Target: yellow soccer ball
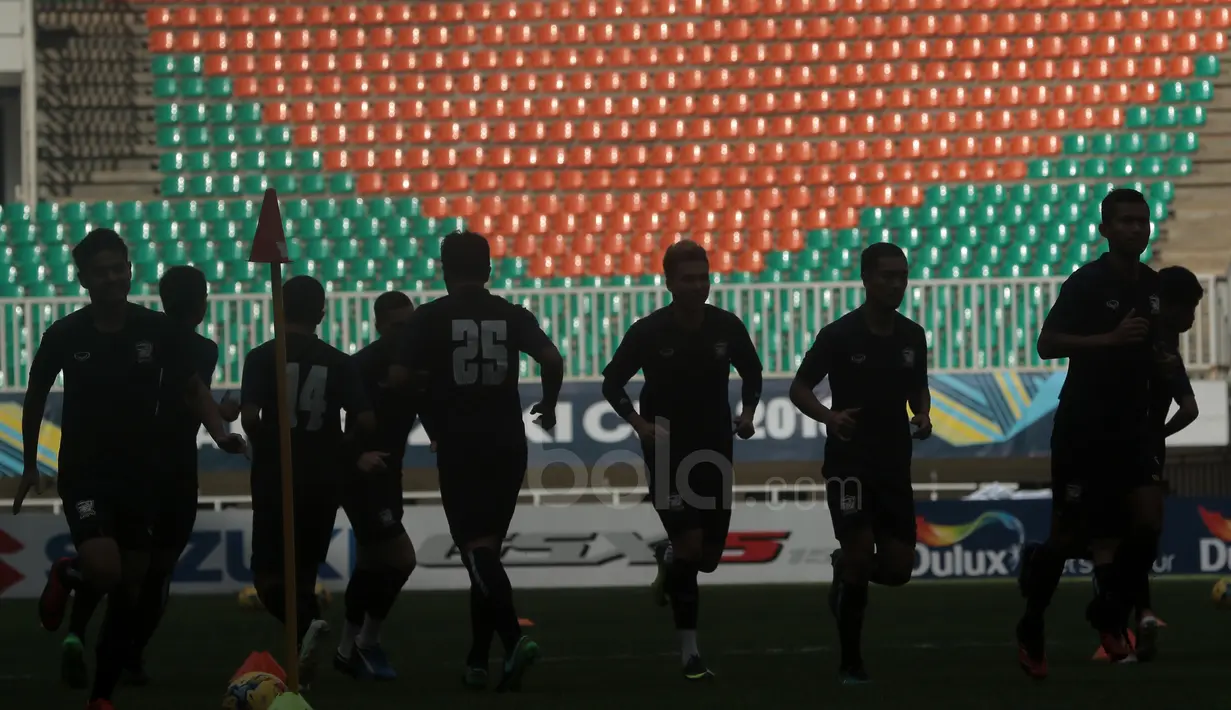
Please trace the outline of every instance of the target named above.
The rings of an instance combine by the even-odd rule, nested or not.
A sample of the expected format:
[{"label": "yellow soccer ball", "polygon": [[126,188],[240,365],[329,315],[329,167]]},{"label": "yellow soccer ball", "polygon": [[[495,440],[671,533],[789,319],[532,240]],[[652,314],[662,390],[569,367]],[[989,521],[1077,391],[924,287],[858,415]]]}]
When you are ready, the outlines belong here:
[{"label": "yellow soccer ball", "polygon": [[277,697],[287,690],[285,683],[274,675],[262,672],[253,672],[238,677],[230,684],[222,703],[223,710],[269,710]]},{"label": "yellow soccer ball", "polygon": [[1217,607],[1225,609],[1231,609],[1231,578],[1222,578],[1217,581],[1212,589],[1211,596],[1213,602]]},{"label": "yellow soccer ball", "polygon": [[239,606],[245,610],[258,611],[264,608],[262,603],[255,588],[251,586],[247,586],[238,595]]}]

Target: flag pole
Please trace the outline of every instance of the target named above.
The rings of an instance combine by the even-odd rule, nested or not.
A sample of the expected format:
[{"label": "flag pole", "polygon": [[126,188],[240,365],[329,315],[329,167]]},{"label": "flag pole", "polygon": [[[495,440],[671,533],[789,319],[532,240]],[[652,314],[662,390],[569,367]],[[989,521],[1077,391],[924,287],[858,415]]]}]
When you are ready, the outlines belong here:
[{"label": "flag pole", "polygon": [[275,374],[278,414],[282,510],[283,570],[285,597],[285,630],[287,687],[290,693],[299,693],[297,584],[295,542],[293,469],[291,455],[290,413],[286,404],[290,400],[288,395],[285,309],[283,299],[282,264],[289,263],[285,234],[275,191],[270,189],[265,192],[249,262],[269,264],[274,324],[274,338],[276,365]]}]

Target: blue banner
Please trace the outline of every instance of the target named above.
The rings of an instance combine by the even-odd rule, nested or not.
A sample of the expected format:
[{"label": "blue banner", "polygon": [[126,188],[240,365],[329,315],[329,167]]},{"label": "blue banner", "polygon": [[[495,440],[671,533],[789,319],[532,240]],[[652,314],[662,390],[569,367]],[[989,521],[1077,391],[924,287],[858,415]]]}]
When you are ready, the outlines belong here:
[{"label": "blue banner", "polygon": [[[1050,529],[1051,500],[949,501],[925,502],[917,505],[917,538],[914,577],[924,579],[1015,577],[1022,546],[1028,541],[1040,541],[1046,538]],[[1173,498],[1166,501],[1164,530],[1154,571],[1158,575],[1231,574],[1231,498]],[[1089,561],[1070,560],[1065,574],[1086,576],[1093,572]]]},{"label": "blue banner", "polygon": [[[1006,371],[977,374],[941,374],[931,376],[933,438],[915,444],[915,458],[991,457],[995,458],[1048,456],[1051,421],[1065,373]],[[599,382],[565,383],[557,412],[559,424],[552,433],[543,432],[526,417],[532,467],[544,467],[550,464],[579,465],[590,469],[637,460],[641,451],[631,428],[617,417],[602,397]],[[751,440],[735,442],[736,462],[800,461],[821,458],[824,448],[825,428],[802,415],[788,400],[788,379],[772,379],[765,382],[762,402],[757,412],[757,433]],[[0,474],[21,474],[21,396],[11,395],[0,399]],[[62,398],[54,393],[49,400],[42,434],[40,461],[49,473],[55,474]],[[218,452],[203,431],[200,437],[202,472],[243,468],[243,460]],[[416,426],[405,461],[406,468],[428,468],[435,465],[424,433]],[[527,411],[542,395],[538,383],[522,385],[522,401]],[[822,402],[828,403],[829,389],[827,380],[816,391]],[[739,402],[739,380],[731,382],[730,400]],[[628,388],[635,398],[641,385],[635,381]]]}]

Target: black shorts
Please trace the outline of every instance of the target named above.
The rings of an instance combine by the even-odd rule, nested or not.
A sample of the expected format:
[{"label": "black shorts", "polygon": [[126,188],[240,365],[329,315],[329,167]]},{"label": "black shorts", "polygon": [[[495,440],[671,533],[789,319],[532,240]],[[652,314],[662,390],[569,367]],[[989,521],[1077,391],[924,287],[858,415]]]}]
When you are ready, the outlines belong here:
[{"label": "black shorts", "polygon": [[724,438],[699,445],[670,443],[666,452],[655,447],[643,447],[643,453],[651,500],[669,537],[690,530],[701,529],[705,544],[724,544],[729,532],[732,513],[733,457],[733,439]]},{"label": "black shorts", "polygon": [[912,546],[916,543],[916,523],[913,488],[911,484],[909,460],[882,465],[863,465],[825,461],[823,474],[826,484],[826,496],[836,537],[840,542],[852,531],[870,526],[878,539],[887,537]]},{"label": "black shorts", "polygon": [[374,545],[397,537],[407,532],[402,522],[404,510],[401,469],[369,474],[356,471],[344,486],[341,499],[343,508],[359,545]]},{"label": "black shorts", "polygon": [[198,492],[195,477],[191,479],[175,483],[160,492],[154,511],[151,528],[152,548],[159,550],[176,551],[178,556],[187,546],[194,528],[198,510]]},{"label": "black shorts", "polygon": [[75,481],[67,482],[61,474],[59,491],[71,537],[76,548],[91,539],[104,538],[114,539],[121,550],[140,551],[151,549],[151,526],[154,515],[154,505],[152,497],[147,490],[115,482],[100,481],[86,476],[75,477]]},{"label": "black shorts", "polygon": [[1162,484],[1162,468],[1154,450],[1138,441],[1105,442],[1093,441],[1073,441],[1053,435],[1051,458],[1053,513],[1057,523],[1076,535],[1087,538],[1119,536],[1129,516],[1128,503],[1130,493],[1139,487]]},{"label": "black shorts", "polygon": [[[295,551],[297,575],[300,579],[315,579],[320,565],[325,562],[333,535],[340,495],[340,487],[336,481],[311,480],[296,480],[294,496]],[[284,569],[282,495],[276,477],[259,477],[254,474],[252,483],[253,507],[252,572],[281,577]]]},{"label": "black shorts", "polygon": [[507,535],[525,477],[529,451],[524,440],[504,444],[485,442],[481,445],[464,442],[438,442],[437,463],[442,504],[454,542],[460,546],[485,537],[503,538]]}]

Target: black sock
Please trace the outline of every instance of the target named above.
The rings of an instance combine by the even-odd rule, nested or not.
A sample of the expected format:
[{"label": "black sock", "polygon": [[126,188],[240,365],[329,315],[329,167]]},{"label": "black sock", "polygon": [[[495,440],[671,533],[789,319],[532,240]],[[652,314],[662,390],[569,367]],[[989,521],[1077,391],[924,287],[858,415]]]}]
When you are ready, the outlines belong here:
[{"label": "black sock", "polygon": [[840,586],[838,598],[838,615],[837,619],[841,654],[841,664],[843,668],[857,668],[862,666],[861,643],[862,626],[868,597],[867,584],[844,582]]},{"label": "black sock", "polygon": [[60,580],[65,587],[72,592],[76,592],[77,590],[88,586],[85,581],[80,570],[80,562],[79,557],[72,557],[66,569],[63,569]]},{"label": "black sock", "polygon": [[297,589],[298,598],[297,603],[297,640],[301,644],[312,622],[320,617],[319,605],[315,590],[315,576],[311,584],[301,584]]},{"label": "black sock", "polygon": [[1118,600],[1125,616],[1133,609],[1139,611],[1150,608],[1150,578],[1157,553],[1157,535],[1148,529],[1138,529],[1122,540],[1115,559],[1116,573],[1116,589],[1119,593]]},{"label": "black sock", "polygon": [[107,608],[97,646],[97,659],[91,700],[103,699],[110,700],[119,681],[125,664],[130,657],[132,644],[132,632],[134,624],[134,605],[126,590],[121,587],[111,592],[108,596]]},{"label": "black sock", "polygon": [[491,641],[494,634],[494,629],[491,622],[487,601],[479,587],[472,582],[470,590],[470,612],[472,627],[472,644],[467,659],[467,666],[474,668],[486,668],[489,660]]},{"label": "black sock", "polygon": [[513,605],[511,584],[501,562],[498,551],[480,546],[469,553],[472,581],[480,590],[488,604],[490,620],[507,653],[511,653],[521,638],[521,632],[519,620]]},{"label": "black sock", "polygon": [[410,575],[399,571],[388,569],[381,572],[373,593],[370,598],[368,612],[373,618],[383,620],[387,618],[393,606],[400,595]]},{"label": "black sock", "polygon": [[1048,541],[1037,548],[1030,562],[1030,572],[1025,582],[1027,586],[1027,614],[1040,620],[1050,604],[1063,573],[1066,560],[1065,555],[1057,550]]},{"label": "black sock", "polygon": [[1123,572],[1114,564],[1099,564],[1094,567],[1093,575],[1095,595],[1087,618],[1099,631],[1114,632],[1123,628],[1131,604],[1125,602],[1132,599],[1125,592],[1125,587],[1121,586],[1124,580]]},{"label": "black sock", "polygon": [[171,582],[170,573],[151,568],[145,579],[141,590],[135,615],[136,621],[131,660],[135,663],[139,663],[143,653],[159,624],[165,611]]},{"label": "black sock", "polygon": [[1139,622],[1143,612],[1153,609],[1151,595],[1151,572],[1148,568],[1139,572],[1136,579],[1134,599],[1135,599],[1135,608]]},{"label": "black sock", "polygon": [[[301,643],[310,625],[319,615],[319,610],[315,593],[314,585],[309,585],[306,592],[301,585],[297,590],[297,616],[296,623],[297,639]],[[268,613],[285,625],[287,621],[285,598],[285,587],[280,583],[267,585],[264,589],[264,593],[260,597],[262,603]]]},{"label": "black sock", "polygon": [[698,571],[695,565],[689,561],[676,558],[667,568],[666,584],[672,608],[676,630],[696,630],[699,614],[699,588],[697,580]]},{"label": "black sock", "polygon": [[258,596],[265,610],[272,616],[285,625],[286,620],[285,587],[279,582],[261,587],[258,587]]},{"label": "black sock", "polygon": [[95,612],[103,597],[91,585],[81,584],[74,591],[69,621],[68,632],[84,642],[88,626]]},{"label": "black sock", "polygon": [[381,581],[380,574],[374,570],[356,567],[345,591],[345,618],[348,623],[355,626],[361,626],[370,609],[374,591]]}]

